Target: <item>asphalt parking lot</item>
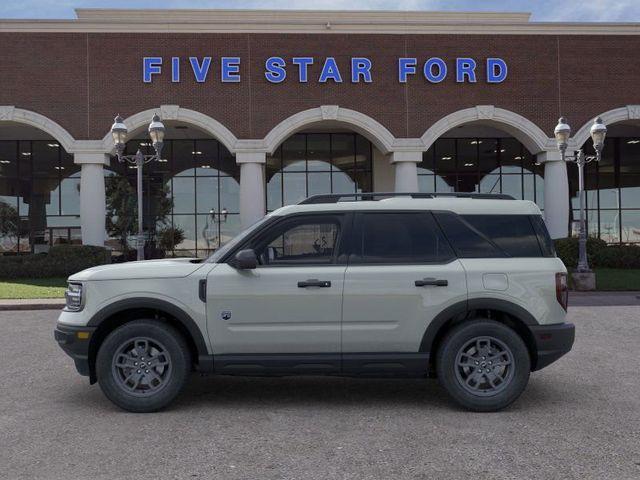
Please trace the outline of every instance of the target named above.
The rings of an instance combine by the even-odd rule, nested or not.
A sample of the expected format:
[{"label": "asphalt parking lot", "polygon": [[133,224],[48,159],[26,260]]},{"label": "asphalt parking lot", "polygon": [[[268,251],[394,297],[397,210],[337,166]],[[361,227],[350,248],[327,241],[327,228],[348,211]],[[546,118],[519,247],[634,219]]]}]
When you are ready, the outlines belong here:
[{"label": "asphalt parking lot", "polygon": [[373,380],[330,378],[269,378],[194,377],[187,391],[171,409],[157,414],[130,414],[119,410],[105,399],[97,386],[77,375],[71,362],[53,341],[52,333],[57,311],[0,312],[0,479],[202,478],[239,479],[366,479],[521,478],[640,479],[640,306],[620,307],[571,307],[570,318],[577,326],[577,338],[573,353],[546,369],[532,375],[527,391],[515,405],[501,413],[479,414],[461,411],[450,401],[435,380]]}]

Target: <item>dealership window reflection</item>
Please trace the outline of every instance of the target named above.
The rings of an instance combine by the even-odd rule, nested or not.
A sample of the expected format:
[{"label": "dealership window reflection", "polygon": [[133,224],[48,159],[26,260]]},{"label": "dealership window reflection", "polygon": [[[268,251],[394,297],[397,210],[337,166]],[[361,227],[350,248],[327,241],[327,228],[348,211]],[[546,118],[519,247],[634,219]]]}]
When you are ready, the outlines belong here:
[{"label": "dealership window reflection", "polygon": [[420,192],[461,192],[502,193],[510,195],[517,199],[524,199],[536,202],[540,208],[544,209],[544,191],[543,168],[518,140],[511,138],[439,138],[423,156],[422,162],[418,165],[419,185]]},{"label": "dealership window reflection", "polygon": [[[592,162],[585,167],[585,179],[587,226],[589,235],[598,237],[609,243],[640,243],[640,137],[614,137],[608,136],[602,154],[601,162]],[[571,219],[572,230],[575,235],[578,227],[577,222],[579,216],[579,200],[577,188],[578,181],[576,169],[569,169],[568,173],[571,202]],[[591,139],[583,146],[587,150],[591,148]]]},{"label": "dealership window reflection", "polygon": [[290,137],[271,155],[266,158],[266,203],[268,213],[284,205],[294,204],[311,195],[331,193],[355,193],[372,191],[372,143],[362,136],[354,133],[299,133]]},{"label": "dealership window reflection", "polygon": [[69,154],[54,140],[1,140],[0,145],[0,253],[6,254],[46,252],[53,244],[81,244],[79,205],[80,168],[73,163],[73,157]]},{"label": "dealership window reflection", "polygon": [[[148,164],[143,171],[143,188],[145,192],[143,207],[145,231],[157,233],[165,227],[180,228],[184,234],[184,240],[168,255],[204,257],[233,237],[240,230],[239,207],[239,169],[234,156],[216,139],[165,140],[161,161]],[[111,161],[111,170],[107,175],[125,175],[133,187],[137,170],[129,165]],[[158,199],[163,193],[173,199],[173,207],[165,220],[156,222]],[[128,141],[125,153],[135,153],[139,145],[144,154],[151,152],[152,146],[147,139]],[[110,238],[106,244],[118,249],[117,239]]]}]

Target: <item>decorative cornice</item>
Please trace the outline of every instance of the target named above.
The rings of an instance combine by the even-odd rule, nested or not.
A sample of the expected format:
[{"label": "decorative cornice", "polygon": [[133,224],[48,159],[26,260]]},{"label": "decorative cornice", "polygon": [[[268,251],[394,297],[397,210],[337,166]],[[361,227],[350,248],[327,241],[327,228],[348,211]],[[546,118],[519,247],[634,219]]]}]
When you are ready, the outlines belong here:
[{"label": "decorative cornice", "polygon": [[278,33],[353,34],[458,34],[559,35],[640,35],[640,23],[577,23],[529,22],[530,13],[389,11],[313,11],[279,10],[173,10],[155,9],[143,10],[101,9],[77,9],[77,19],[41,20],[12,19],[0,20],[0,32],[108,32],[171,33]]}]

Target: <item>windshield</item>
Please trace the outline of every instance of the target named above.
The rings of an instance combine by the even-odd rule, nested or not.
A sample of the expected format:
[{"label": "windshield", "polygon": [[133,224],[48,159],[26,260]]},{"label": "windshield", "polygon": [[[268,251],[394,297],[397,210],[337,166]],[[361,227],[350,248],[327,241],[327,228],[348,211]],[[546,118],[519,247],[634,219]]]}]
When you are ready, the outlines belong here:
[{"label": "windshield", "polygon": [[259,228],[271,218],[269,216],[265,216],[260,220],[253,224],[249,227],[239,233],[225,244],[218,249],[207,259],[207,263],[216,263],[222,258],[231,250],[239,244],[244,241],[244,239],[248,237],[250,233]]}]

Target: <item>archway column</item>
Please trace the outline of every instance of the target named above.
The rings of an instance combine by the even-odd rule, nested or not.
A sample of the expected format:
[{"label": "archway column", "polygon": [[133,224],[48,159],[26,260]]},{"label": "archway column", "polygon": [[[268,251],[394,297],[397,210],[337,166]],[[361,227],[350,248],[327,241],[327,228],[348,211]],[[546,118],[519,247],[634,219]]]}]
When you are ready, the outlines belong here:
[{"label": "archway column", "polygon": [[240,215],[241,225],[243,229],[248,227],[263,217],[266,213],[265,202],[265,191],[264,168],[266,161],[266,152],[246,152],[238,151],[236,154],[236,161],[240,166]]},{"label": "archway column", "polygon": [[390,162],[394,165],[395,173],[395,192],[418,192],[418,181],[417,164],[422,161],[422,151],[398,151],[390,153]]},{"label": "archway column", "polygon": [[552,239],[566,238],[568,234],[569,210],[569,191],[567,169],[566,162],[562,161],[560,152],[554,151],[548,151],[537,154],[537,162],[544,164],[544,211],[545,223]]},{"label": "archway column", "polygon": [[104,246],[106,234],[105,226],[106,216],[106,202],[104,172],[103,167],[109,164],[109,156],[101,152],[76,152],[74,156],[74,163],[81,165],[80,194],[80,214],[82,241],[83,245],[89,245]]}]

